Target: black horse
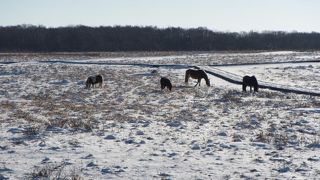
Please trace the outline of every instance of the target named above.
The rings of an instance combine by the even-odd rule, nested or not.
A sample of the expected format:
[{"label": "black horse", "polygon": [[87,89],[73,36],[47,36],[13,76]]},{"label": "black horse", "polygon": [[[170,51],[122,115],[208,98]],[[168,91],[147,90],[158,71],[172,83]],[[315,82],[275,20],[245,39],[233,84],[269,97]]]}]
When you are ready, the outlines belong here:
[{"label": "black horse", "polygon": [[165,77],[161,77],[160,82],[161,86],[161,90],[163,90],[166,86],[167,88],[168,89],[171,91],[172,87],[172,85],[169,79]]},{"label": "black horse", "polygon": [[243,78],[242,87],[243,91],[246,91],[246,87],[249,86],[250,86],[250,92],[252,92],[252,87],[254,87],[254,92],[258,92],[258,84],[257,80],[255,76],[244,76]]},{"label": "black horse", "polygon": [[90,87],[94,88],[95,86],[95,84],[99,84],[100,89],[102,87],[103,79],[101,75],[97,75],[95,76],[89,76],[87,79],[86,84],[86,88],[90,88]]},{"label": "black horse", "polygon": [[196,85],[194,86],[197,86],[199,84],[200,87],[200,83],[202,78],[205,79],[207,87],[208,86],[210,86],[210,81],[205,71],[204,70],[200,70],[188,69],[187,71],[186,69],[185,78],[185,83],[188,83],[188,81],[190,77],[194,79],[197,79],[198,81]]}]

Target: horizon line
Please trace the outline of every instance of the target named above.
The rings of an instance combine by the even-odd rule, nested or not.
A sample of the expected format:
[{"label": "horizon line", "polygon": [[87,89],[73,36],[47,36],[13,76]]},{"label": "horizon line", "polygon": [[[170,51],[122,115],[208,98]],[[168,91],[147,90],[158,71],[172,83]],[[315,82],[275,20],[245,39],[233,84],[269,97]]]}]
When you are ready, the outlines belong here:
[{"label": "horizon line", "polygon": [[23,24],[7,25],[0,25],[0,27],[13,27],[17,26],[34,27],[54,28],[76,27],[81,27],[81,26],[93,28],[106,27],[134,27],[145,28],[150,27],[158,29],[178,28],[186,30],[193,29],[204,29],[209,30],[213,32],[233,33],[248,33],[253,32],[257,33],[274,32],[296,33],[320,33],[320,31],[307,31],[289,30],[291,31],[283,30],[257,30],[251,29],[253,30],[240,31],[220,30],[215,29],[211,29],[205,26],[190,27],[174,26],[169,26],[163,27],[155,25],[129,25],[131,24],[123,25],[119,24],[109,25],[94,25],[76,24],[62,25],[56,26],[52,26],[40,24],[36,24],[22,23]]}]

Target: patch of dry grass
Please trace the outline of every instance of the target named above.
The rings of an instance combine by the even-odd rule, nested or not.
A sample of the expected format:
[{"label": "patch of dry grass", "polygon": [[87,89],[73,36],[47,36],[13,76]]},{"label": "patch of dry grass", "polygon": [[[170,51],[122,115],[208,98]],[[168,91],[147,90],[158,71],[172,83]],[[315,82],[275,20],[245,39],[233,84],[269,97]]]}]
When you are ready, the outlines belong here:
[{"label": "patch of dry grass", "polygon": [[16,108],[16,104],[14,102],[6,100],[7,101],[1,101],[0,104],[0,109],[5,109],[9,111],[11,111],[15,109]]},{"label": "patch of dry grass", "polygon": [[67,167],[68,166],[64,163],[61,163],[57,164],[50,164],[39,167],[38,166],[34,168],[27,178],[28,179],[63,179],[78,180],[82,180],[84,179],[80,174],[78,170],[75,169],[77,168]]}]

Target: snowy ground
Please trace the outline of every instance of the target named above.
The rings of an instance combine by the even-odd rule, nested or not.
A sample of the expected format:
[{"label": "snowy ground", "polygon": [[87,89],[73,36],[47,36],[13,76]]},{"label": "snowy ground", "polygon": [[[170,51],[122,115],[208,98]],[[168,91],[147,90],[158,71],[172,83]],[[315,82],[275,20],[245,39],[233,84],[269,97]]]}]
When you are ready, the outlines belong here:
[{"label": "snowy ground", "polygon": [[261,80],[274,83],[294,87],[304,88],[312,90],[319,90],[320,72],[320,63],[305,63],[289,64],[286,63],[282,64],[277,64],[255,65],[234,66],[228,67],[219,67],[219,69],[236,74],[240,76],[249,75],[255,75],[259,81]]},{"label": "snowy ground", "polygon": [[[0,124],[0,179],[17,179],[51,177],[94,179],[222,179],[295,179],[320,179],[320,101],[319,97],[282,93],[262,89],[259,93],[253,94],[241,92],[241,86],[228,83],[209,75],[212,86],[208,89],[203,81],[199,88],[194,88],[195,81],[191,80],[187,87],[184,82],[184,68],[162,67],[157,68],[134,66],[116,66],[92,64],[47,63],[25,60],[21,57],[7,57],[2,62],[16,61],[20,63],[8,64],[0,64]],[[163,64],[179,64],[200,65],[241,63],[264,62],[318,60],[319,52],[265,52],[263,53],[221,53],[215,54],[205,53],[148,57],[131,57],[103,58],[87,60],[89,62],[125,62]],[[294,64],[218,67],[224,70],[240,75],[255,74],[259,80],[293,86],[315,89],[320,89],[320,63],[302,63]],[[84,89],[84,82],[87,76],[101,73],[104,77],[104,86],[100,89]],[[172,92],[160,90],[160,76],[168,76],[174,85]],[[157,70],[159,74],[151,74],[152,70]],[[49,57],[42,60],[57,60]]]}]

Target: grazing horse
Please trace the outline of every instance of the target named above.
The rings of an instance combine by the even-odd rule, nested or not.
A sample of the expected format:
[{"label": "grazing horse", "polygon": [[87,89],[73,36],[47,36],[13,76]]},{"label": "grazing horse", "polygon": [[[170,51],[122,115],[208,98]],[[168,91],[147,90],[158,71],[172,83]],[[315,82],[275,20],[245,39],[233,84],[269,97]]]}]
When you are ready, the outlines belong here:
[{"label": "grazing horse", "polygon": [[254,92],[258,92],[258,83],[256,78],[254,77],[256,76],[244,76],[243,78],[242,87],[243,91],[246,91],[246,87],[249,86],[250,86],[250,92],[252,92],[252,87],[254,87]]},{"label": "grazing horse", "polygon": [[87,79],[86,84],[86,88],[90,88],[90,87],[94,88],[95,86],[95,84],[99,84],[100,89],[102,86],[103,79],[101,75],[97,75],[95,76],[89,76]]},{"label": "grazing horse", "polygon": [[165,77],[161,77],[160,82],[161,86],[161,90],[163,90],[166,86],[167,88],[168,89],[171,91],[172,87],[172,85],[169,79]]},{"label": "grazing horse", "polygon": [[204,70],[200,70],[188,69],[185,74],[185,83],[188,83],[188,80],[190,77],[194,79],[198,79],[198,81],[196,85],[195,84],[195,88],[199,83],[199,87],[200,85],[201,79],[204,78],[206,82],[206,85],[209,86],[210,86],[210,80],[209,80],[207,75],[205,71]]}]

